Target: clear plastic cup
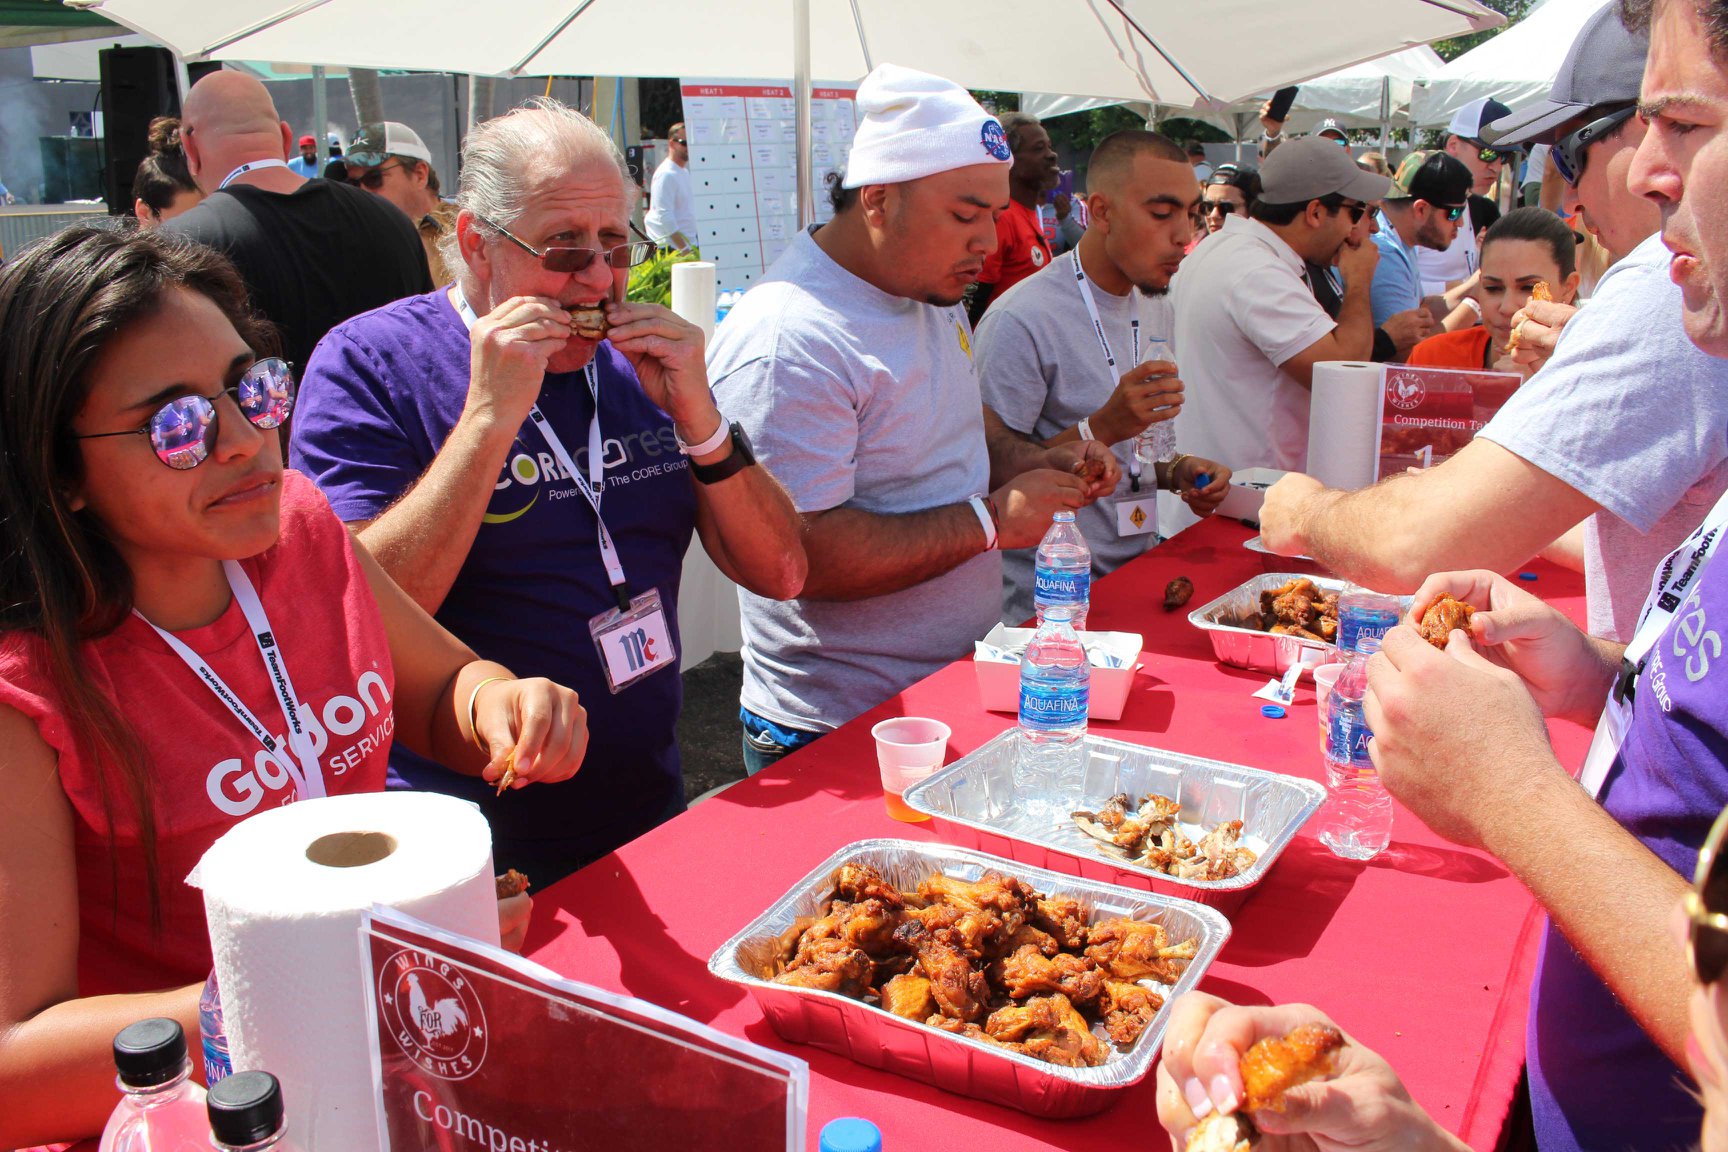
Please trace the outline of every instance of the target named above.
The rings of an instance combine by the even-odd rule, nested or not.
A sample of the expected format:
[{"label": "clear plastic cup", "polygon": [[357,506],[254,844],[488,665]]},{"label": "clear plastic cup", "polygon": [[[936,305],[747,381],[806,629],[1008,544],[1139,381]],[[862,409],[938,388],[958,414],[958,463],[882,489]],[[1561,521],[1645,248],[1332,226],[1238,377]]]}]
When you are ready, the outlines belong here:
[{"label": "clear plastic cup", "polygon": [[930,817],[908,807],[901,798],[905,790],[927,778],[943,765],[951,730],[946,724],[932,719],[916,717],[902,717],[881,721],[872,728],[888,814],[895,819],[907,822],[922,822]]},{"label": "clear plastic cup", "polygon": [[1342,661],[1315,666],[1311,671],[1315,684],[1320,748],[1324,756],[1326,749],[1328,733],[1327,707],[1330,694],[1338,678],[1346,666]]}]

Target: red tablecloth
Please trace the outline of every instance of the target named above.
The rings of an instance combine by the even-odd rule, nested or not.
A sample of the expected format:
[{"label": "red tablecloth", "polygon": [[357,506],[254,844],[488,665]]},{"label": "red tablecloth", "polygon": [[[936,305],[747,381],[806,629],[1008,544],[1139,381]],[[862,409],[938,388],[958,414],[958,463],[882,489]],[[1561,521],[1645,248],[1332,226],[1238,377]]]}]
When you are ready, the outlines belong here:
[{"label": "red tablecloth", "polygon": [[[1114,1108],[1096,1117],[1054,1123],[972,1100],[777,1038],[745,990],[711,978],[705,967],[710,952],[846,842],[875,837],[935,838],[929,826],[896,822],[885,814],[869,726],[888,715],[939,717],[953,727],[952,757],[970,751],[1014,722],[1011,715],[982,710],[970,661],[962,659],[766,772],[747,780],[537,896],[528,950],[532,958],[568,976],[646,999],[756,1042],[793,1052],[811,1064],[810,1147],[822,1123],[842,1115],[864,1116],[880,1125],[888,1149],[1157,1148],[1153,1077],[1123,1092]],[[1337,859],[1305,831],[1233,919],[1234,934],[1201,987],[1235,1002],[1314,1002],[1393,1063],[1416,1099],[1475,1148],[1492,1148],[1520,1072],[1526,999],[1541,913],[1521,885],[1491,858],[1445,844],[1400,807],[1389,851],[1367,865]],[[1287,719],[1266,720],[1249,694],[1268,677],[1217,665],[1205,635],[1160,606],[1166,581],[1182,573],[1194,579],[1196,607],[1265,570],[1261,557],[1241,547],[1249,534],[1232,521],[1200,524],[1094,586],[1089,628],[1140,631],[1146,638],[1144,662],[1121,722],[1095,724],[1095,730],[1154,746],[1322,780],[1312,688],[1305,682]],[[1577,618],[1583,613],[1582,577],[1539,563],[1533,589]],[[1553,730],[1562,761],[1575,768],[1583,759],[1590,733],[1564,723]]]}]

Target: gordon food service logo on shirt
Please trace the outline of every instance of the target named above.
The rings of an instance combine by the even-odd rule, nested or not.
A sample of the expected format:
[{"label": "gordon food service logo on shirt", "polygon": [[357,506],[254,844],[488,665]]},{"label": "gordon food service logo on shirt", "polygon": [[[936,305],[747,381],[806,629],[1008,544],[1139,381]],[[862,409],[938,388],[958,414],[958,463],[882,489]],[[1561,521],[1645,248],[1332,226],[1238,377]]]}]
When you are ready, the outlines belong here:
[{"label": "gordon food service logo on shirt", "polygon": [[[310,745],[326,777],[340,777],[389,744],[394,732],[395,720],[390,691],[380,672],[368,671],[359,676],[353,693],[333,695],[318,709],[303,702],[297,707]],[[213,765],[207,773],[206,788],[209,799],[223,813],[238,817],[247,816],[269,800],[279,804],[294,799],[293,776],[279,756],[290,754],[285,733],[272,733],[278,750],[273,752],[258,746],[251,736],[235,728],[250,750],[246,755],[226,758]]]},{"label": "gordon food service logo on shirt", "polygon": [[1414,410],[1422,404],[1426,394],[1425,386],[1420,378],[1395,374],[1390,379],[1387,389],[1387,399],[1395,407],[1404,411]]},{"label": "gordon food service logo on shirt", "polygon": [[448,1081],[464,1080],[479,1070],[487,1054],[488,1032],[483,1006],[474,988],[462,970],[442,958],[412,949],[401,949],[386,960],[379,973],[378,1007],[381,1019],[400,1050],[427,1074]]},{"label": "gordon food service logo on shirt", "polygon": [[[519,437],[494,489],[494,508],[482,516],[485,524],[505,524],[520,518],[536,505],[543,485],[549,502],[580,495],[575,483],[547,447],[532,448]],[[603,441],[602,462],[608,487],[618,487],[688,468],[688,463],[679,450],[675,434],[670,426],[633,432],[621,437],[608,437]],[[585,435],[581,447],[573,449],[573,461],[578,469],[586,471],[588,453]],[[499,499],[496,493],[512,493],[508,500]],[[567,447],[573,447],[559,430]]]}]

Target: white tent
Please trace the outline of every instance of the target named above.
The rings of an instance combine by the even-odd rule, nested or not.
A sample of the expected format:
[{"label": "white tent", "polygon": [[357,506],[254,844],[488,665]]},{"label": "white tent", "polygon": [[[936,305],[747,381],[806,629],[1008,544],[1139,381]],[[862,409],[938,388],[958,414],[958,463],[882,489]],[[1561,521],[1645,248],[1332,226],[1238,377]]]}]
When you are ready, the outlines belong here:
[{"label": "white tent", "polygon": [[1443,127],[1457,108],[1481,97],[1492,97],[1513,108],[1545,97],[1564,58],[1587,20],[1611,0],[1548,0],[1519,23],[1444,66],[1418,84],[1414,99],[1414,120],[1419,127]]}]

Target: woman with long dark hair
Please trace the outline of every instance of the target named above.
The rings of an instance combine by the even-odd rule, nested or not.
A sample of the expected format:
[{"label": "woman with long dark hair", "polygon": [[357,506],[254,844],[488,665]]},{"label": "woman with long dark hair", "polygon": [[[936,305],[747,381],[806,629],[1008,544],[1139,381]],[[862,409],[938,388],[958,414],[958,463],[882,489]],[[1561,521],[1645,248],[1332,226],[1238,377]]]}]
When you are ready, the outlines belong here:
[{"label": "woman with long dark hair", "polygon": [[134,214],[141,228],[153,228],[189,210],[203,200],[204,194],[191,176],[180,140],[179,119],[172,117],[158,117],[150,123],[148,134],[149,152],[139,165],[133,180]]},{"label": "woman with long dark hair", "polygon": [[239,277],[221,256],[161,234],[72,227],[0,267],[0,1149],[97,1134],[116,1098],[109,1045],[119,1028],[147,1016],[172,1016],[195,1035],[198,992],[212,965],[200,895],[183,881],[207,846],[251,812],[304,797],[382,789],[391,738],[458,770],[521,786],[569,778],[586,748],[585,714],[570,691],[478,659],[397,589],[302,475],[284,470],[277,431],[291,411],[295,382],[287,365],[271,356],[273,337],[248,311]]}]

